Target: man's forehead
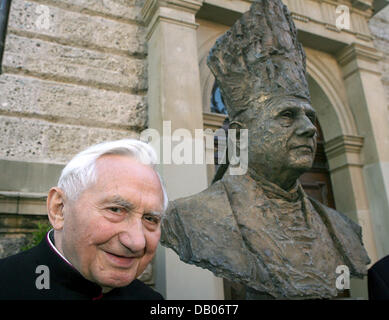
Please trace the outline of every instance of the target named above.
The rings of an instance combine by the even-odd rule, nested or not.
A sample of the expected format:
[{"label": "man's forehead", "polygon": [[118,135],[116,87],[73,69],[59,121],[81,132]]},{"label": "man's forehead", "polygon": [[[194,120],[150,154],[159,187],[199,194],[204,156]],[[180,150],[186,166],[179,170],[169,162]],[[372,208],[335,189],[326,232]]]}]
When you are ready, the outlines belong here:
[{"label": "man's forehead", "polygon": [[110,175],[114,173],[118,174],[119,176],[124,173],[127,173],[135,176],[138,175],[142,175],[155,176],[155,170],[150,166],[141,162],[134,157],[130,155],[107,154],[99,157],[96,161],[96,168],[98,174],[106,174]]},{"label": "man's forehead", "polygon": [[110,167],[111,166],[114,165],[121,166],[125,166],[144,165],[138,161],[135,157],[131,155],[119,154],[111,154],[107,153],[109,154],[104,154],[99,157],[96,161],[96,165],[100,166],[104,165],[108,163]]},{"label": "man's forehead", "polygon": [[114,185],[122,185],[127,186],[130,184],[135,186],[144,185],[149,186],[152,190],[157,191],[162,190],[161,182],[152,166],[146,165],[131,157],[120,155],[105,155],[96,160],[96,170],[97,184],[106,188]]}]

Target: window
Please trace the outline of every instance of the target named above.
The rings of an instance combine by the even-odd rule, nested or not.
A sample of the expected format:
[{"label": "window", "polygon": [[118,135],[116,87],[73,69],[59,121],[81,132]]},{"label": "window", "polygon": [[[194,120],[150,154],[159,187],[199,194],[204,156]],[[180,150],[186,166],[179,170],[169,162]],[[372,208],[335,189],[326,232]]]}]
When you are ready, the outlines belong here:
[{"label": "window", "polygon": [[227,110],[224,103],[223,98],[221,94],[220,89],[217,84],[216,81],[215,83],[212,90],[211,101],[211,112],[214,113],[223,114],[227,115]]}]

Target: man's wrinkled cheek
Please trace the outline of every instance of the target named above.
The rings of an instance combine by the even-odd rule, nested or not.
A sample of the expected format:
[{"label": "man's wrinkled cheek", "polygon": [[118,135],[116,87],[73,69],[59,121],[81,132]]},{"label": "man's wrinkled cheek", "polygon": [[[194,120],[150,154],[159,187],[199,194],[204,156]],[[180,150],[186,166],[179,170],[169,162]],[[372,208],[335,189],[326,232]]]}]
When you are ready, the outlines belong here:
[{"label": "man's wrinkled cheek", "polygon": [[160,231],[148,236],[146,240],[147,241],[147,245],[145,249],[145,253],[142,259],[142,264],[146,262],[147,260],[147,263],[151,261],[153,258],[156,252],[160,238],[161,233]]}]

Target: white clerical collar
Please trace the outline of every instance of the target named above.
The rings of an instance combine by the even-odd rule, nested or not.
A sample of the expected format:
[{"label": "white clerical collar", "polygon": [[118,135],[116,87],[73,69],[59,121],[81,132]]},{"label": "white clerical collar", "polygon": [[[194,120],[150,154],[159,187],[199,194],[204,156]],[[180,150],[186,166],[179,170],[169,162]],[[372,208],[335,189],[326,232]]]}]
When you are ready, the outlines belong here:
[{"label": "white clerical collar", "polygon": [[51,229],[47,234],[47,240],[52,249],[66,262],[71,266],[73,267],[73,266],[63,255],[55,246],[51,240],[50,237],[51,231],[52,233],[54,229]]}]

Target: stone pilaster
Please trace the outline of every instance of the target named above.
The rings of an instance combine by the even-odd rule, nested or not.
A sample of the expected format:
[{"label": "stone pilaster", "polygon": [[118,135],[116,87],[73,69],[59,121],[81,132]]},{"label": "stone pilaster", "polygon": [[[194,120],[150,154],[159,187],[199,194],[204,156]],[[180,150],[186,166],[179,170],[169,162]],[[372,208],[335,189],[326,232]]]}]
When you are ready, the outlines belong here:
[{"label": "stone pilaster", "polygon": [[361,153],[363,163],[364,178],[372,220],[372,224],[374,232],[378,258],[389,254],[389,238],[387,230],[389,230],[389,136],[387,105],[384,90],[381,80],[381,71],[379,65],[382,55],[376,49],[358,44],[353,44],[338,52],[337,58],[342,70],[349,104],[353,112],[359,135],[364,136],[364,146]]},{"label": "stone pilaster", "polygon": [[366,190],[363,172],[363,163],[361,157],[361,152],[364,145],[364,137],[347,135],[342,135],[328,141],[325,145],[326,154],[328,159],[337,210],[347,215],[362,226],[362,234],[364,244],[372,261],[377,260],[377,254],[372,225],[371,213],[369,209],[369,203],[366,194]]},{"label": "stone pilaster", "polygon": [[[164,121],[171,121],[171,134],[177,129],[183,128],[190,131],[193,138],[195,129],[203,129],[201,92],[197,48],[196,30],[198,26],[195,20],[195,15],[202,5],[202,1],[190,0],[175,0],[169,1],[147,0],[142,9],[142,15],[147,31],[148,57],[148,111],[149,127],[158,130],[161,136],[170,134],[165,130]],[[222,280],[215,277],[209,271],[182,263],[173,251],[160,247],[157,253],[156,262],[156,288],[169,299],[219,299],[223,297]],[[187,164],[183,165],[167,164],[165,157],[166,153],[162,146],[160,172],[164,178],[169,198],[173,199],[196,193],[207,187],[206,164],[196,165]]]}]

